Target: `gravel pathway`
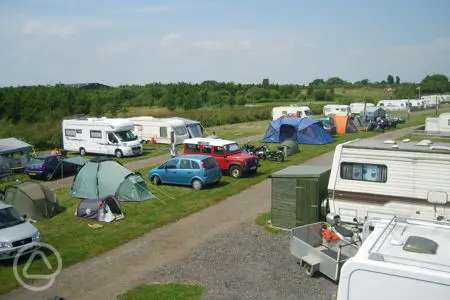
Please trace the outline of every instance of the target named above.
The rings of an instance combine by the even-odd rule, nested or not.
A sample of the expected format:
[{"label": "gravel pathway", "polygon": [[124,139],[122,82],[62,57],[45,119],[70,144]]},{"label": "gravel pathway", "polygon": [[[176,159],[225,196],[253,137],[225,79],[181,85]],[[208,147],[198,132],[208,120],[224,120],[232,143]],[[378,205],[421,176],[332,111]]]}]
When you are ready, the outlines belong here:
[{"label": "gravel pathway", "polygon": [[336,292],[336,285],[331,281],[323,277],[311,278],[306,275],[298,265],[296,260],[289,252],[289,237],[287,233],[271,234],[255,224],[247,222],[209,240],[183,258],[168,265],[163,266],[147,275],[147,281],[152,282],[197,282],[205,287],[204,299],[325,299],[330,300],[332,295]]}]

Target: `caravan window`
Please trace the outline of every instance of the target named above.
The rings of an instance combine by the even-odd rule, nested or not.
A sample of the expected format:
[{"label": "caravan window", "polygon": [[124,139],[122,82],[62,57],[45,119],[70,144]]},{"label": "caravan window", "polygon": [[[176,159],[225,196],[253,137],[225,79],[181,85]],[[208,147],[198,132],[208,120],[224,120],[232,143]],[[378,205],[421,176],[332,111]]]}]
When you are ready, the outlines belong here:
[{"label": "caravan window", "polygon": [[340,174],[342,179],[355,180],[373,182],[383,182],[383,183],[387,181],[387,167],[384,165],[368,164],[354,163],[342,162],[341,167]]},{"label": "caravan window", "polygon": [[162,137],[166,138],[167,136],[167,127],[160,127],[160,137]]},{"label": "caravan window", "polygon": [[93,138],[101,139],[102,137],[102,132],[100,131],[95,130],[91,130],[90,133],[90,137]]},{"label": "caravan window", "polygon": [[76,130],[74,129],[65,129],[65,136],[68,137],[75,137],[76,135]]},{"label": "caravan window", "polygon": [[178,136],[182,136],[187,134],[187,132],[186,127],[174,127],[175,134]]}]

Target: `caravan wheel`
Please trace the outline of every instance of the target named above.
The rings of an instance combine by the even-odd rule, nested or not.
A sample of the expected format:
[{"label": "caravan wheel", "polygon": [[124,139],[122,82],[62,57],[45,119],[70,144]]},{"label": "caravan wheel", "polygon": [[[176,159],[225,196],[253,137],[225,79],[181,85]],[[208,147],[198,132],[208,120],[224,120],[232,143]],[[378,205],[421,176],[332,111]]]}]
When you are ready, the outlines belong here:
[{"label": "caravan wheel", "polygon": [[86,150],[84,148],[80,148],[79,151],[79,152],[81,156],[85,156],[86,154]]}]

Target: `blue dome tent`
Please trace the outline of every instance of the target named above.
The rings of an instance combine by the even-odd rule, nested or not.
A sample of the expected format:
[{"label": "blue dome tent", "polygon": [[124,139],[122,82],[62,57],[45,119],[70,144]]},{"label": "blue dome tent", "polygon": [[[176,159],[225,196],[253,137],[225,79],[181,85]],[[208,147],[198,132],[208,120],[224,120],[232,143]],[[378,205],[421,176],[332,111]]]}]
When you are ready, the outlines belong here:
[{"label": "blue dome tent", "polygon": [[309,118],[281,118],[271,122],[264,136],[263,142],[275,143],[279,143],[289,139],[295,140],[301,144],[325,144],[333,142],[333,138],[323,127],[320,121]]}]

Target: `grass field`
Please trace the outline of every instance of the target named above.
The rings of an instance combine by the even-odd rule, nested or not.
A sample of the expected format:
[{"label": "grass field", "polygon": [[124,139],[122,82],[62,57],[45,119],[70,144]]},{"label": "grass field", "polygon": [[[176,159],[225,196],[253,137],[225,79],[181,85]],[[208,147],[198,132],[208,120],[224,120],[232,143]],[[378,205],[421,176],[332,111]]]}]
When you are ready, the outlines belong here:
[{"label": "grass field", "polygon": [[178,284],[174,283],[170,283],[166,284],[151,284],[139,286],[129,291],[122,295],[118,296],[118,300],[195,300],[200,299],[203,292],[203,288],[199,285]]}]

